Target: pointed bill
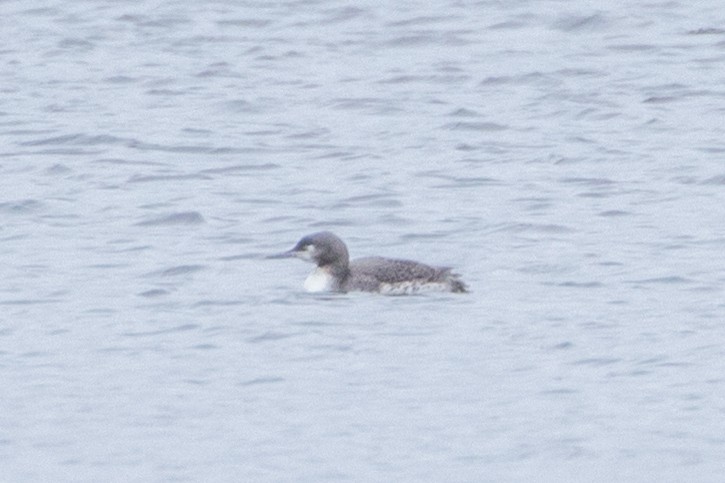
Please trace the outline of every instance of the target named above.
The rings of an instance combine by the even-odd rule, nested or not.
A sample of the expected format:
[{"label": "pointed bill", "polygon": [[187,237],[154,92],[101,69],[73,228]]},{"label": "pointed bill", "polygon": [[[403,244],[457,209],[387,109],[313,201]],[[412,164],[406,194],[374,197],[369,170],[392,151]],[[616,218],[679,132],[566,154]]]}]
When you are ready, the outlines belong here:
[{"label": "pointed bill", "polygon": [[288,258],[292,258],[297,256],[295,251],[293,249],[281,253],[269,255],[265,258],[270,259],[277,259]]}]

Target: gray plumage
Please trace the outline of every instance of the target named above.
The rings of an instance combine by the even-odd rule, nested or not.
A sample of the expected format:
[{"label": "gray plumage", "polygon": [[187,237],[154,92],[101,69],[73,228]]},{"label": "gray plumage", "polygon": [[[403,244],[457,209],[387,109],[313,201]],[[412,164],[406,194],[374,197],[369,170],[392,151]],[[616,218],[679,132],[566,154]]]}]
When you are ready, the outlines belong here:
[{"label": "gray plumage", "polygon": [[318,266],[305,283],[305,289],[312,291],[320,291],[324,290],[345,292],[352,291],[378,292],[392,294],[403,294],[429,290],[455,292],[467,292],[466,286],[449,267],[436,267],[409,260],[374,257],[359,258],[350,262],[347,248],[344,242],[331,232],[319,232],[304,237],[289,251],[272,257],[274,258],[297,257],[314,263]]}]

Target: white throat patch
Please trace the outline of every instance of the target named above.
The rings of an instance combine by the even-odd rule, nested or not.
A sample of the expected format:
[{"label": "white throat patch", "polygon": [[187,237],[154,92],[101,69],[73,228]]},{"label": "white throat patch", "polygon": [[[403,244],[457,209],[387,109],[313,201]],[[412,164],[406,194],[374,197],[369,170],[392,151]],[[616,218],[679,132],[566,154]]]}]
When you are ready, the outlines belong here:
[{"label": "white throat patch", "polygon": [[305,290],[309,292],[322,292],[331,291],[333,287],[333,278],[328,271],[318,267],[305,279],[304,286]]}]

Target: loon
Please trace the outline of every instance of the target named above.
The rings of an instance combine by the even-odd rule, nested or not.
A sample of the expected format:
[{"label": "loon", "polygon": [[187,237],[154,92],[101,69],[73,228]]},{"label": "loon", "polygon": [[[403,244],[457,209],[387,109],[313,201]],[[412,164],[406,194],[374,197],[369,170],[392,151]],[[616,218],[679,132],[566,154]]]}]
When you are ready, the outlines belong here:
[{"label": "loon", "polygon": [[299,258],[316,264],[317,268],[307,277],[303,287],[310,292],[347,292],[352,291],[375,292],[386,294],[407,294],[422,291],[440,291],[460,293],[467,292],[467,287],[449,267],[436,267],[409,260],[374,257],[366,257],[350,261],[346,245],[339,237],[327,230],[305,236],[290,250],[279,254],[269,256],[268,258]]}]

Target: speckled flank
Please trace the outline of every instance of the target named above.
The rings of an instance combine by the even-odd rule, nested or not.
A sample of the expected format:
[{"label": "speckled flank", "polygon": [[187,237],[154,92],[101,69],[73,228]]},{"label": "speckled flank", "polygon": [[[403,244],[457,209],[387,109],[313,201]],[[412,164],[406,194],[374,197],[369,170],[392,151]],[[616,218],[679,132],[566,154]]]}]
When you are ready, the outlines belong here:
[{"label": "speckled flank", "polygon": [[367,257],[351,261],[350,267],[351,276],[345,287],[349,290],[361,290],[361,287],[375,287],[370,291],[379,291],[380,293],[397,294],[413,293],[425,291],[437,291],[466,292],[466,287],[456,274],[452,273],[449,267],[433,267],[415,261],[377,257]]}]

